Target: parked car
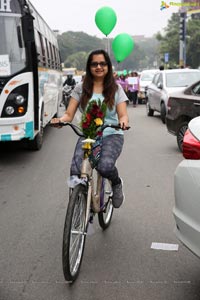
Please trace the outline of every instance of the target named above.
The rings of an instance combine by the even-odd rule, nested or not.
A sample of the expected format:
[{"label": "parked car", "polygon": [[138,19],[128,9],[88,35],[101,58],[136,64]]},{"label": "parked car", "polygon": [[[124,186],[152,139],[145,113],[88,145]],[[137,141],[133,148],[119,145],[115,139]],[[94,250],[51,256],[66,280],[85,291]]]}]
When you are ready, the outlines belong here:
[{"label": "parked car", "polygon": [[163,70],[156,73],[153,78],[152,83],[148,86],[147,93],[147,101],[146,105],[147,109],[147,116],[153,116],[155,110],[160,113],[162,122],[165,123],[165,119],[167,111],[167,103],[169,98],[173,92],[185,90],[184,89],[188,86],[197,81],[200,80],[200,70],[194,69],[173,69],[169,70]]},{"label": "parked car", "polygon": [[151,69],[147,70],[143,70],[140,74],[139,84],[140,86],[140,92],[138,94],[138,102],[141,103],[145,102],[146,104],[146,91],[148,86],[152,81],[153,77],[156,72],[158,72],[158,69]]},{"label": "parked car", "polygon": [[166,124],[168,132],[176,136],[179,149],[182,151],[182,147],[183,139],[185,133],[188,127],[190,120],[200,115],[200,80],[183,91],[175,93],[168,99],[166,119]]},{"label": "parked car", "polygon": [[176,224],[175,233],[179,240],[190,250],[200,258],[200,117],[196,117],[190,121],[188,125],[188,129],[185,134],[183,142],[183,155],[186,159],[181,162],[176,169],[174,178],[174,182],[175,204],[173,209],[173,213],[175,220]]}]

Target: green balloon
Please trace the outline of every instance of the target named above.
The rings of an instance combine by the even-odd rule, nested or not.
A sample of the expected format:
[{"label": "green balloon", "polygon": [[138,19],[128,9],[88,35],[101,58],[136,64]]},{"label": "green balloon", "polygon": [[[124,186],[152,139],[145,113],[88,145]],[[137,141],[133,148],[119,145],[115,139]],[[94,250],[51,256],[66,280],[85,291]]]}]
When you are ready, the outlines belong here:
[{"label": "green balloon", "polygon": [[100,30],[103,33],[107,36],[113,29],[115,26],[117,21],[117,17],[115,12],[112,8],[108,7],[101,7],[96,13],[95,18],[95,22],[97,26]]},{"label": "green balloon", "polygon": [[134,48],[134,42],[132,38],[129,34],[123,33],[118,35],[114,38],[114,39],[112,43],[112,48],[114,55],[115,58],[117,62],[121,62],[127,57],[130,55]]},{"label": "green balloon", "polygon": [[125,71],[124,69],[123,74],[124,75],[126,76],[128,74],[126,69]]}]

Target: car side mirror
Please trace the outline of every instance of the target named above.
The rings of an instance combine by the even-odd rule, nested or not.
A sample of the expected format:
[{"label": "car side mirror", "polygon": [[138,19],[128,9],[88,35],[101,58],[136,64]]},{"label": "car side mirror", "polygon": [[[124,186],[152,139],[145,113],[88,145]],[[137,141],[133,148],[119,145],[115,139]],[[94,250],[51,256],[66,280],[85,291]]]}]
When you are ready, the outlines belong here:
[{"label": "car side mirror", "polygon": [[157,85],[158,88],[161,89],[163,88],[163,86],[161,82],[160,81]]}]

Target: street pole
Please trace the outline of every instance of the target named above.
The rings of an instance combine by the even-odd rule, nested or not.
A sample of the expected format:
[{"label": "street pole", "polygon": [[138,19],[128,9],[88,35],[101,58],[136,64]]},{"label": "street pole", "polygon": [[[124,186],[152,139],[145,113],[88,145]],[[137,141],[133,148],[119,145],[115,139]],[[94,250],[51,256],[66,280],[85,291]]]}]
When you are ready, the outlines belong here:
[{"label": "street pole", "polygon": [[187,16],[186,12],[181,12],[180,15],[180,23],[179,40],[179,65],[185,67],[186,63],[186,14]]}]

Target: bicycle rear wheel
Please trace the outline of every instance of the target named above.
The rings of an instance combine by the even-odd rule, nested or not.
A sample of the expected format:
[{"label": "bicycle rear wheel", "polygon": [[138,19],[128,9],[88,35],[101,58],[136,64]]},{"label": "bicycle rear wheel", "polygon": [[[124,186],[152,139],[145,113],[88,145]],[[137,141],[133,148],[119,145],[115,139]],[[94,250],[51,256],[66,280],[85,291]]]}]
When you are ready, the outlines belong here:
[{"label": "bicycle rear wheel", "polygon": [[86,200],[87,188],[81,184],[78,184],[73,190],[70,197],[66,215],[64,227],[63,238],[62,258],[63,270],[64,276],[67,281],[73,282],[77,277],[80,270],[84,249],[86,234],[85,230],[86,226],[85,222],[86,212]]},{"label": "bicycle rear wheel", "polygon": [[98,214],[98,219],[100,227],[104,230],[108,228],[111,222],[112,217],[113,213],[112,197],[112,187],[110,181],[107,179],[103,178],[102,181],[101,196],[101,202],[104,205],[100,212]]}]

